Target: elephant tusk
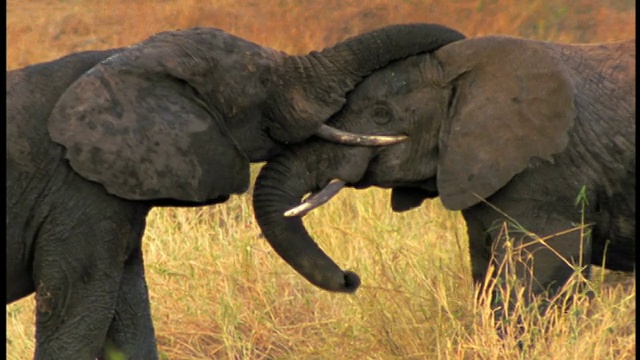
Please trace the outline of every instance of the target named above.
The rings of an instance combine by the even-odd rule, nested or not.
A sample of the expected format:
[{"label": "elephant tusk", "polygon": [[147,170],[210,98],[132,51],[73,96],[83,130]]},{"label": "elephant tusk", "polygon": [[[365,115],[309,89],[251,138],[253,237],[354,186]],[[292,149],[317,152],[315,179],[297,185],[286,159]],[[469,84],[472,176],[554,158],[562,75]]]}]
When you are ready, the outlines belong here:
[{"label": "elephant tusk", "polygon": [[345,186],[345,182],[337,179],[333,179],[322,189],[318,192],[310,196],[303,202],[299,205],[288,210],[284,214],[285,217],[303,216],[327,202],[333,197]]},{"label": "elephant tusk", "polygon": [[407,139],[407,136],[403,135],[395,135],[391,136],[383,135],[367,135],[351,133],[331,127],[327,125],[322,125],[316,133],[317,136],[327,141],[349,145],[370,146],[380,146],[396,144]]}]

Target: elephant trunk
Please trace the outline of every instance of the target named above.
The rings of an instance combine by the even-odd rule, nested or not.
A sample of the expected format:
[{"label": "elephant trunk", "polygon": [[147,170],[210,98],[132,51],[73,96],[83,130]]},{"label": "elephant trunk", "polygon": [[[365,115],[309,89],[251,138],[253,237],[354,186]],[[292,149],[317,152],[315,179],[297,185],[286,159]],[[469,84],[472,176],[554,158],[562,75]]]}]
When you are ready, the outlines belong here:
[{"label": "elephant trunk", "polygon": [[[434,51],[447,44],[463,39],[464,35],[457,31],[441,25],[433,24],[421,24],[403,24],[390,26],[352,37],[319,52],[313,52],[306,56],[310,58],[316,58],[323,62],[323,65],[335,71],[336,76],[347,77],[344,81],[350,83],[337,88],[343,93],[352,89],[355,84],[374,71],[393,61],[402,59],[416,54]],[[336,82],[330,81],[331,86]]]},{"label": "elephant trunk", "polygon": [[[305,159],[304,162],[295,160],[290,152],[272,160],[263,167],[256,181],[253,197],[253,203],[256,220],[261,228],[264,236],[276,252],[301,275],[313,284],[323,289],[336,292],[354,292],[360,284],[360,279],[355,273],[341,270],[318,246],[304,227],[301,217],[285,217],[284,213],[290,208],[299,204],[303,196],[312,191],[318,190],[325,181],[324,175],[318,175],[317,164],[318,159],[313,154],[322,154],[313,150],[309,156],[296,156],[295,159]],[[362,161],[358,171],[353,171],[355,167],[348,168],[352,175],[346,174],[348,178],[360,178],[364,172],[367,161]],[[354,151],[370,152],[370,150],[362,148]]]},{"label": "elephant trunk", "polygon": [[464,35],[455,30],[437,24],[403,24],[389,26],[350,38],[319,52],[315,51],[303,56],[289,56],[284,59],[281,90],[277,95],[283,97],[272,102],[271,116],[284,123],[273,124],[271,137],[284,142],[296,142],[304,140],[317,131],[322,123],[341,108],[346,101],[346,93],[350,91],[367,75],[393,61],[403,59],[409,56],[434,51],[447,44],[463,39]]}]

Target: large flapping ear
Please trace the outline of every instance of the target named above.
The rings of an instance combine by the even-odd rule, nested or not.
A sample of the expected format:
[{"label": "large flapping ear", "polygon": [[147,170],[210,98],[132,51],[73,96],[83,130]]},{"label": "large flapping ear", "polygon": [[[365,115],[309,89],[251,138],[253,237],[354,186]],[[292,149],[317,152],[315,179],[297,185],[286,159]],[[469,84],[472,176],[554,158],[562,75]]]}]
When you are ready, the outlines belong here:
[{"label": "large flapping ear", "polygon": [[111,193],[120,197],[133,200],[169,199],[192,202],[202,202],[245,191],[249,184],[249,162],[228,133],[222,119],[202,98],[199,89],[193,87],[193,81],[213,81],[205,76],[213,64],[193,51],[199,48],[184,42],[201,40],[186,36],[176,39],[177,34],[161,34],[139,45],[128,48],[100,63],[84,74],[63,93],[49,119],[48,128],[52,139],[66,148],[66,157],[75,171],[85,178],[100,183]]},{"label": "large flapping ear", "polygon": [[574,100],[574,89],[562,64],[549,51],[549,44],[506,37],[486,37],[457,42],[441,49],[436,54],[444,69],[445,79],[450,80],[454,91],[449,115],[441,130],[439,147],[440,151],[437,176],[438,188],[443,204],[451,210],[460,210],[473,205],[488,197],[505,185],[514,176],[526,169],[532,157],[552,161],[552,156],[563,150],[568,144],[568,129],[573,126],[576,116]]}]

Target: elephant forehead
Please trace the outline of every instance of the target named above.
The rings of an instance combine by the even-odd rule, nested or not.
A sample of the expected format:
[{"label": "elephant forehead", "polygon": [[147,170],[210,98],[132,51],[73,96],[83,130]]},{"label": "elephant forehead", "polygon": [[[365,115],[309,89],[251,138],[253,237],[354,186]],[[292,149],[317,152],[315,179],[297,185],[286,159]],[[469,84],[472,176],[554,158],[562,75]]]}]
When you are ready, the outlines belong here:
[{"label": "elephant forehead", "polygon": [[393,95],[399,95],[406,94],[409,90],[409,84],[410,78],[405,71],[399,71],[396,68],[387,70],[383,79],[384,94]]},{"label": "elephant forehead", "polygon": [[368,98],[387,99],[389,96],[404,95],[412,91],[415,86],[415,82],[420,80],[420,76],[419,71],[421,63],[427,55],[422,55],[418,56],[413,56],[404,60],[395,62],[386,67],[375,72],[364,80],[360,86],[356,87],[353,96],[356,101],[358,97]]}]

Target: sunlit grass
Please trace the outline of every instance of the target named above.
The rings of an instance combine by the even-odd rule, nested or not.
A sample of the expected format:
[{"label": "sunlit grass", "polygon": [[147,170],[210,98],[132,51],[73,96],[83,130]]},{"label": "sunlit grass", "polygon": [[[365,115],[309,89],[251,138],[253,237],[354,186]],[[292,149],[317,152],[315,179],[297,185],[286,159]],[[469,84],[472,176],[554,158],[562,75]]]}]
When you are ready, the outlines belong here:
[{"label": "sunlit grass", "polygon": [[[533,308],[519,310],[523,323],[536,333],[529,324],[546,325],[548,331],[523,352],[516,349],[517,338],[499,339],[492,326],[490,308],[474,301],[465,225],[459,214],[444,210],[437,199],[401,215],[390,211],[388,190],[373,189],[364,191],[347,190],[324,207],[305,217],[305,224],[324,250],[342,267],[356,271],[364,283],[355,295],[326,293],[312,286],[275,255],[261,235],[253,217],[249,194],[233,198],[225,204],[206,208],[152,210],[143,244],[152,311],[161,355],[167,359],[600,359],[635,359],[635,278],[597,270],[588,286],[596,294],[590,303],[581,294],[567,313],[552,307],[542,320]],[[7,7],[7,65],[9,69],[56,58],[73,51],[123,46],[137,42],[158,31],[195,26],[216,26],[261,44],[292,53],[302,53],[327,46],[350,35],[390,23],[420,21],[443,23],[471,35],[501,33],[555,41],[609,41],[635,37],[635,3],[626,1],[532,1],[526,4],[503,1],[396,1],[257,2],[221,0],[211,4],[199,1],[27,1],[11,1]],[[34,343],[34,309],[33,296],[6,307],[7,355],[8,359],[31,359]]]},{"label": "sunlit grass", "polygon": [[[521,308],[513,315],[521,316],[526,324],[552,324],[547,335],[534,337],[536,341],[523,355],[517,348],[517,338],[499,339],[493,327],[491,309],[474,301],[475,295],[471,281],[464,225],[458,214],[446,211],[437,200],[428,202],[421,208],[402,214],[394,214],[388,208],[388,190],[344,191],[330,203],[307,216],[305,222],[320,244],[341,266],[357,271],[364,283],[355,295],[334,294],[322,291],[309,284],[273,253],[260,235],[251,215],[249,196],[234,198],[224,206],[198,209],[156,209],[150,215],[144,250],[152,307],[160,350],[167,359],[294,359],[305,358],[328,359],[433,359],[502,359],[521,358],[552,359],[563,358],[622,359],[635,358],[635,281],[630,281],[626,287],[607,285],[599,272],[590,283],[596,294],[590,304],[579,295],[568,313],[552,308],[542,321],[534,308]],[[7,344],[9,359],[28,358],[33,346],[33,304],[31,299],[9,306],[7,312]]]}]

